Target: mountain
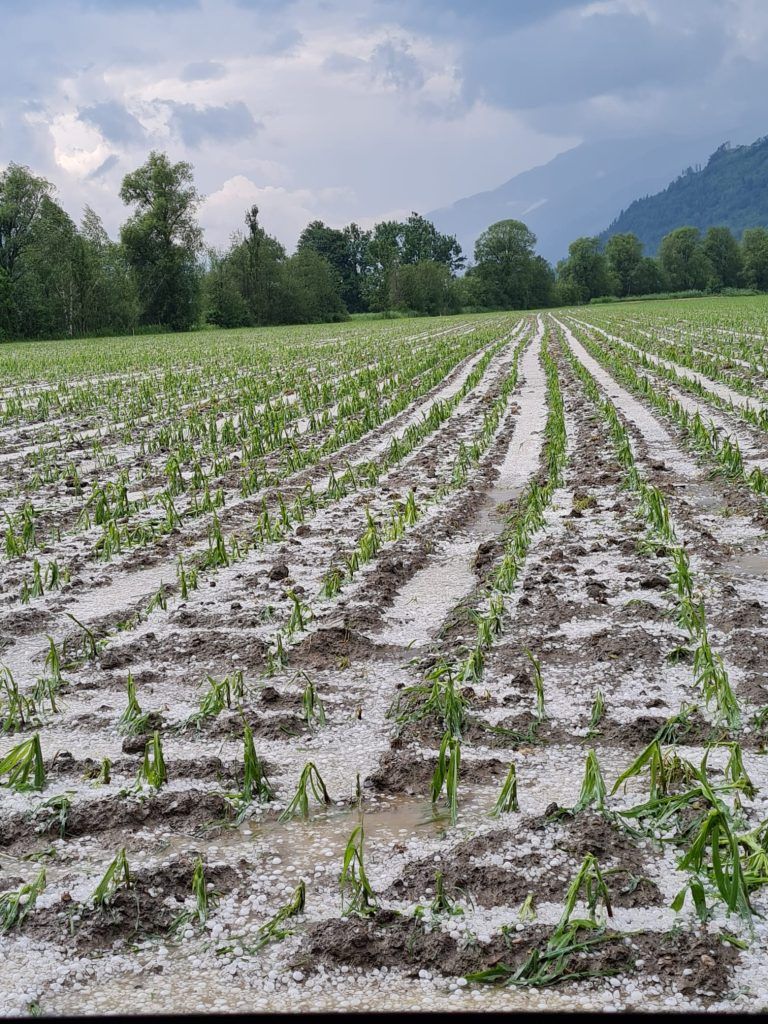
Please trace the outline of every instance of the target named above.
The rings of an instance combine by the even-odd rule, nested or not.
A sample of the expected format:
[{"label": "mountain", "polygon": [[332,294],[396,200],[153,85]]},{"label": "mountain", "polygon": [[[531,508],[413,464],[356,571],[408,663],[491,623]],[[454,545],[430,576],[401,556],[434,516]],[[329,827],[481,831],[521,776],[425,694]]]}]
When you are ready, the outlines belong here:
[{"label": "mountain", "polygon": [[612,139],[582,144],[559,155],[546,164],[521,173],[495,189],[474,195],[427,214],[439,230],[456,235],[466,254],[473,255],[475,238],[492,223],[509,218],[522,220],[538,237],[537,251],[552,263],[566,256],[569,242],[582,235],[596,235],[625,207],[638,197],[658,191],[688,166],[703,161],[722,140],[722,135],[704,138]]},{"label": "mountain", "polygon": [[660,192],[631,202],[601,235],[602,241],[617,233],[634,232],[644,244],[646,253],[652,255],[657,251],[661,238],[676,227],[690,225],[704,230],[711,226],[727,226],[738,236],[746,227],[768,226],[768,135],[750,145],[732,146],[725,142],[710,156],[706,166],[696,171],[690,168]]}]

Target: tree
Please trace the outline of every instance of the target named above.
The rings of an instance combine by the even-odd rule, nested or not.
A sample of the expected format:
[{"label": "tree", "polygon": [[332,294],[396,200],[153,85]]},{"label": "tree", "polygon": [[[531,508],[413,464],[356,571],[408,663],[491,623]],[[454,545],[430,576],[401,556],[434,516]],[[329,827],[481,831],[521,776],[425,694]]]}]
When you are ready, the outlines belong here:
[{"label": "tree", "polygon": [[352,244],[351,236],[343,230],[334,229],[327,226],[320,220],[310,222],[302,232],[298,240],[297,254],[310,250],[323,257],[338,276],[341,282],[341,295],[347,309],[351,311],[360,311],[362,304],[360,281],[356,261],[356,252]]},{"label": "tree", "polygon": [[191,165],[187,162],[171,163],[166,155],[152,151],[146,163],[123,179],[120,196],[126,205],[135,204],[135,212],[121,230],[121,236],[128,260],[136,279],[143,321],[150,324],[160,324],[176,330],[188,329],[197,319],[199,300],[199,277],[197,257],[202,245],[202,233],[195,219],[195,212],[201,200],[193,181]]},{"label": "tree", "polygon": [[52,185],[21,167],[12,164],[0,178],[0,331],[4,336],[35,337],[75,336],[100,331],[117,332],[133,325],[136,313],[136,303],[128,269],[119,246],[109,240],[96,214],[87,206],[80,230],[54,199]]},{"label": "tree", "polygon": [[28,168],[11,162],[0,176],[0,335],[8,337],[25,334],[34,324],[36,318],[24,304],[35,291],[29,283],[26,287],[22,282],[25,272],[25,258],[35,243],[35,230],[41,214],[44,200],[53,194],[53,186],[47,181],[32,174]]},{"label": "tree", "polygon": [[742,238],[742,250],[745,280],[749,287],[768,291],[768,229],[761,227],[745,229]]},{"label": "tree", "polygon": [[351,264],[355,277],[355,284],[354,297],[347,301],[347,307],[350,312],[360,312],[368,310],[365,283],[370,270],[370,264],[368,254],[368,246],[372,232],[361,229],[355,222],[343,228],[343,232],[350,257]]},{"label": "tree", "polygon": [[560,261],[552,296],[552,304],[555,306],[572,306],[581,303],[580,292],[574,283],[560,276],[560,266],[566,261]]},{"label": "tree", "polygon": [[702,246],[699,229],[686,225],[672,231],[663,237],[659,249],[659,262],[666,277],[669,289],[673,291],[703,290],[707,285],[713,272]]},{"label": "tree", "polygon": [[348,313],[341,296],[342,282],[340,277],[327,260],[311,249],[305,249],[288,259],[283,265],[282,272],[284,292],[280,307],[281,323],[309,323],[341,321],[347,319]]},{"label": "tree", "polygon": [[236,282],[228,256],[210,248],[208,252],[208,270],[203,281],[203,307],[205,321],[226,328],[231,328],[247,326],[252,322],[246,302]]},{"label": "tree", "polygon": [[77,296],[78,316],[74,331],[85,334],[99,332],[120,333],[134,328],[139,314],[138,296],[123,247],[109,238],[99,217],[90,207],[86,206],[73,249],[73,271]]},{"label": "tree", "polygon": [[203,288],[205,314],[207,321],[224,327],[259,326],[284,322],[281,310],[281,267],[285,259],[285,248],[261,228],[257,221],[257,211],[254,206],[247,215],[250,230],[246,236],[239,232],[233,235],[228,250],[220,253],[210,249],[208,256],[209,268],[204,277]]},{"label": "tree", "polygon": [[16,312],[10,278],[5,268],[0,268],[0,340],[12,337],[16,327]]},{"label": "tree", "polygon": [[724,287],[738,287],[741,282],[743,263],[741,251],[736,240],[728,227],[721,226],[709,228],[702,244],[703,252],[711,267],[711,286],[718,290]]},{"label": "tree", "polygon": [[41,213],[43,200],[53,194],[53,186],[44,179],[34,176],[28,168],[11,162],[0,176],[0,265],[12,284],[20,275],[20,261],[25,251],[33,242],[35,224]]},{"label": "tree", "polygon": [[534,252],[536,237],[521,221],[510,219],[494,223],[481,234],[476,241],[474,253],[475,265],[473,273],[474,291],[478,306],[519,309],[546,304],[549,298],[542,293],[549,288],[549,280],[545,281],[541,266]]},{"label": "tree", "polygon": [[325,237],[320,222],[313,222],[297,254],[287,260],[284,247],[264,230],[258,220],[258,208],[254,205],[246,213],[247,234],[238,233],[233,236],[228,251],[221,253],[211,250],[208,255],[209,268],[204,279],[205,314],[208,321],[226,327],[333,321],[347,319],[347,310],[342,298],[342,280],[327,259],[317,251],[314,242]]},{"label": "tree", "polygon": [[643,257],[634,269],[631,276],[629,294],[639,296],[663,292],[666,286],[664,276],[658,261],[649,257]]},{"label": "tree", "polygon": [[390,292],[390,276],[400,260],[401,224],[396,221],[384,221],[376,224],[368,239],[366,247],[366,259],[368,266],[368,272],[365,281],[365,295],[368,307],[375,310],[384,310],[388,308]]},{"label": "tree", "polygon": [[450,274],[462,267],[464,262],[459,244],[454,236],[440,234],[431,222],[414,211],[404,223],[392,220],[377,223],[364,241],[361,254],[364,269],[363,286],[363,296],[369,308],[383,310],[389,308],[394,285],[393,277],[398,267],[430,262],[445,266]]},{"label": "tree", "polygon": [[439,315],[455,312],[461,307],[455,287],[455,280],[445,264],[431,260],[422,260],[397,267],[392,275],[390,285],[390,304],[392,308],[410,311],[425,315]]},{"label": "tree", "polygon": [[554,289],[556,277],[553,269],[543,256],[535,255],[531,269],[531,290],[530,294],[531,308],[547,307],[553,304]]},{"label": "tree", "polygon": [[32,233],[33,239],[24,256],[25,273],[20,284],[24,298],[20,304],[26,315],[26,323],[22,324],[23,332],[28,335],[72,337],[81,326],[80,306],[75,269],[79,248],[77,230],[73,221],[58,204],[46,195],[42,200],[39,213]]},{"label": "tree", "polygon": [[405,265],[414,264],[427,261],[443,265],[453,272],[462,268],[465,262],[460,245],[455,237],[438,232],[433,223],[427,220],[416,212],[412,212],[406,222],[401,225],[400,262]]},{"label": "tree", "polygon": [[238,288],[246,304],[250,324],[263,325],[285,322],[280,310],[281,286],[280,268],[286,257],[285,249],[279,241],[266,233],[258,220],[259,208],[254,205],[245,214],[247,233],[244,238],[239,235],[234,238],[229,257],[230,266]]},{"label": "tree", "polygon": [[619,283],[618,294],[622,296],[626,296],[633,293],[632,288],[633,278],[643,258],[643,247],[637,236],[632,233],[611,235],[605,246],[605,254],[607,258],[610,271]]},{"label": "tree", "polygon": [[580,302],[587,302],[593,297],[610,294],[614,289],[608,261],[605,254],[601,251],[598,237],[580,237],[570,244],[568,258],[558,264],[558,277],[571,286],[572,293],[578,296]]}]

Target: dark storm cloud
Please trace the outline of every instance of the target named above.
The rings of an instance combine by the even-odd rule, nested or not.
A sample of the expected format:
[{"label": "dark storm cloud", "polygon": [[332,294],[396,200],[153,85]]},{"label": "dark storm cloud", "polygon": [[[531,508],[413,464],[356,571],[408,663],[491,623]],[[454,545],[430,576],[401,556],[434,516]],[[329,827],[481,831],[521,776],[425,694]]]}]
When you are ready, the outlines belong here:
[{"label": "dark storm cloud", "polygon": [[135,144],[142,143],[146,137],[145,132],[140,122],[119,102],[111,100],[80,109],[78,117],[83,121],[96,127],[107,140],[119,144]]},{"label": "dark storm cloud", "polygon": [[470,101],[480,98],[511,108],[538,108],[561,102],[569,104],[601,95],[620,95],[639,88],[674,84],[704,77],[722,55],[725,44],[721,33],[705,21],[694,27],[676,30],[669,25],[652,24],[645,16],[619,12],[594,14],[586,18],[574,13],[512,33],[485,37],[480,45],[470,43],[464,48],[462,68],[465,92]]},{"label": "dark storm cloud", "polygon": [[243,102],[239,101],[220,106],[197,107],[191,104],[171,102],[165,103],[171,110],[170,124],[172,129],[188,147],[197,148],[206,141],[225,142],[234,142],[254,136],[262,125],[254,119],[247,106]]},{"label": "dark storm cloud", "polygon": [[[543,132],[578,132],[597,137],[614,133],[712,130],[714,116],[727,125],[748,119],[753,131],[761,132],[762,99],[768,86],[767,49],[755,9],[741,0],[647,0],[643,4],[620,0],[523,0],[513,3],[502,0],[422,0],[416,4],[399,0],[374,0],[366,24],[375,24],[376,17],[396,19],[400,26],[454,46],[463,105],[467,110],[478,101],[523,114],[530,125]],[[743,46],[745,24],[758,44],[759,58],[748,62],[733,53]]]},{"label": "dark storm cloud", "polygon": [[[418,201],[426,208],[493,185],[576,144],[620,136],[711,135],[738,142],[767,133],[764,99],[768,86],[768,3],[763,0],[355,0],[119,0],[0,0],[0,19],[10,44],[0,66],[0,167],[11,160],[26,163],[56,183],[71,207],[90,200],[116,224],[124,212],[111,184],[155,147],[192,162],[205,192],[214,194],[228,181],[232,205],[266,194],[265,204],[280,204],[291,229],[321,194],[339,197],[319,200],[349,219],[396,213]],[[251,111],[264,112],[264,129]]]}]

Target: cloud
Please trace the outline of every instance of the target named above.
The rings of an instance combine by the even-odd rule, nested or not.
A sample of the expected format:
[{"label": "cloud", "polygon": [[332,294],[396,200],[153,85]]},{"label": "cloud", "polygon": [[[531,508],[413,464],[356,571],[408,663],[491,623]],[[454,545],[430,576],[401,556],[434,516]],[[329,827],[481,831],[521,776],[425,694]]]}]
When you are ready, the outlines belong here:
[{"label": "cloud", "polygon": [[244,8],[270,14],[284,11],[295,5],[296,0],[235,0],[237,7]]},{"label": "cloud", "polygon": [[657,25],[643,13],[602,5],[592,14],[568,11],[558,17],[526,27],[517,32],[484,38],[481,46],[472,41],[465,47],[462,68],[467,102],[480,98],[515,109],[548,111],[551,106],[561,104],[572,110],[574,102],[587,101],[599,96],[620,96],[661,85],[669,89],[706,75],[715,66],[724,49],[723,33],[705,18],[681,25],[669,18]]},{"label": "cloud", "polygon": [[322,69],[334,73],[347,74],[365,70],[369,67],[368,61],[358,57],[334,51],[325,58],[322,63]]},{"label": "cloud", "polygon": [[210,240],[220,244],[242,220],[244,191],[256,189],[269,229],[291,244],[300,217],[319,216],[334,225],[377,218],[392,210],[429,210],[498,184],[580,142],[635,135],[719,134],[736,142],[766,133],[764,99],[768,85],[768,4],[759,0],[411,0],[338,0],[0,0],[6,38],[24,40],[24,46],[6,47],[0,96],[0,165],[15,159],[56,183],[62,203],[76,220],[83,202],[94,205],[113,234],[125,214],[115,188],[119,172],[139,166],[151,148],[192,163],[200,191],[219,198],[208,209]]},{"label": "cloud", "polygon": [[275,55],[282,54],[286,55],[295,53],[304,41],[304,37],[302,33],[296,29],[291,28],[277,33],[276,35],[262,45],[262,52]]},{"label": "cloud", "polygon": [[403,90],[418,90],[425,84],[425,74],[419,62],[413,55],[407,42],[399,42],[389,39],[375,47],[371,55],[370,65],[374,75],[380,78],[385,82]]},{"label": "cloud", "polygon": [[115,154],[113,154],[108,157],[94,170],[88,175],[88,180],[95,181],[107,175],[109,171],[119,164],[120,158]]},{"label": "cloud", "polygon": [[[194,9],[199,7],[199,0],[108,0],[108,6],[114,11],[150,8],[159,13],[171,13],[177,11]],[[81,6],[91,9],[95,8],[103,12],[106,5],[104,0],[78,0]]]},{"label": "cloud", "polygon": [[[75,10],[80,9],[81,11],[114,14],[135,10],[144,11],[148,9],[166,14],[178,11],[199,8],[201,0],[37,0],[34,7],[62,8],[65,4]],[[2,0],[3,14],[29,13],[31,7],[30,0]]]},{"label": "cloud", "polygon": [[526,25],[543,21],[561,12],[584,7],[585,0],[482,0],[418,0],[376,0],[373,7],[375,13],[380,17],[394,17],[399,24],[427,33],[441,35],[462,36],[469,32],[485,38],[491,37],[500,30],[506,33]]},{"label": "cloud", "polygon": [[255,205],[259,208],[259,219],[266,231],[293,246],[302,230],[310,220],[326,217],[334,205],[345,198],[347,190],[337,188],[313,189],[290,189],[282,186],[260,185],[243,175],[238,175],[226,180],[218,190],[207,197],[199,212],[200,220],[211,237],[222,239],[237,228],[242,228],[245,212]]},{"label": "cloud", "polygon": [[95,126],[108,141],[119,144],[142,144],[146,138],[146,134],[140,122],[122,104],[115,100],[101,102],[79,110],[79,118],[86,123]]},{"label": "cloud", "polygon": [[186,82],[207,81],[217,80],[226,76],[226,69],[224,65],[214,61],[207,60],[190,63],[186,65],[183,69],[180,76],[181,80]]},{"label": "cloud", "polygon": [[219,142],[236,142],[253,137],[263,126],[255,120],[247,106],[241,100],[220,106],[197,107],[192,104],[169,101],[166,104],[171,112],[170,127],[189,148],[197,148],[208,141]]},{"label": "cloud", "polygon": [[[755,135],[765,130],[762,98],[768,85],[768,10],[761,0],[575,0],[473,0],[374,0],[361,17],[367,27],[384,21],[414,38],[442,41],[452,48],[461,90],[451,103],[422,102],[419,108],[427,115],[456,117],[481,102],[522,114],[533,128],[545,132],[576,131],[587,137],[673,132],[710,133],[714,117],[726,131],[736,124]],[[345,70],[339,61],[328,70]]]}]

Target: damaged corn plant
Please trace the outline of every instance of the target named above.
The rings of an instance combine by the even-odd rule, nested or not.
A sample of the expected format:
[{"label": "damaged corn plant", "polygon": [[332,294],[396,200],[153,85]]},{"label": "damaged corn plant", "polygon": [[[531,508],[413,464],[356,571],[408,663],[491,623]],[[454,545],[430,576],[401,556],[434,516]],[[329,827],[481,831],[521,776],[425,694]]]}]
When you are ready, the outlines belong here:
[{"label": "damaged corn plant", "polygon": [[[178,333],[0,345],[2,548],[0,563],[0,927],[9,975],[0,1002],[15,1012],[124,1011],[126,966],[150,973],[155,1008],[190,1014],[204,997],[236,1009],[417,1009],[726,1011],[760,1008],[765,1000],[760,958],[768,895],[768,830],[764,797],[768,699],[764,695],[766,435],[766,305],[761,295],[582,303],[541,312],[490,312]],[[253,272],[260,235],[254,226],[234,254],[210,261],[210,310]],[[407,259],[390,274],[392,296],[412,286]]]}]

